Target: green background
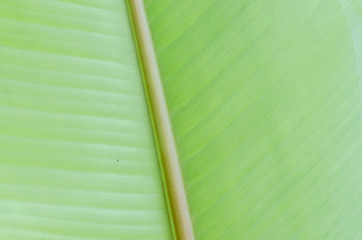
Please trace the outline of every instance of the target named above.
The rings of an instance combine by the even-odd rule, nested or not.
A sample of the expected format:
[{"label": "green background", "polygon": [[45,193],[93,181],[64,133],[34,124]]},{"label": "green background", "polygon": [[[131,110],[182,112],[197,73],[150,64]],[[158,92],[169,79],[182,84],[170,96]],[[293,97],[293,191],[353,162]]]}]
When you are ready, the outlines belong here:
[{"label": "green background", "polygon": [[[203,240],[221,239],[270,240],[360,240],[362,236],[362,60],[362,2],[358,0],[145,0],[147,11],[180,157],[196,238]],[[0,238],[5,240],[172,239],[158,162],[132,34],[125,2],[117,0],[0,0]]]}]

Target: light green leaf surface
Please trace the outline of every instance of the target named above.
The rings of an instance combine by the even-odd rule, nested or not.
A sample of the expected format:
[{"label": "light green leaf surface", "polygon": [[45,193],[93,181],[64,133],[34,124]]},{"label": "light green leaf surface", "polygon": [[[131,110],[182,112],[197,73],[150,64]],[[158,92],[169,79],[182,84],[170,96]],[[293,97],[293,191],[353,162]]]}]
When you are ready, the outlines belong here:
[{"label": "light green leaf surface", "polygon": [[331,0],[205,0],[191,1],[149,0],[145,1],[169,108],[180,155],[187,192],[197,239],[208,240],[216,239],[271,240],[362,240],[362,161],[361,80],[361,10],[362,2],[358,0],[345,1]]},{"label": "light green leaf surface", "polygon": [[128,15],[124,1],[112,0],[102,1],[88,0],[0,0],[0,240],[36,240],[137,239],[170,239],[170,230],[158,163]]}]

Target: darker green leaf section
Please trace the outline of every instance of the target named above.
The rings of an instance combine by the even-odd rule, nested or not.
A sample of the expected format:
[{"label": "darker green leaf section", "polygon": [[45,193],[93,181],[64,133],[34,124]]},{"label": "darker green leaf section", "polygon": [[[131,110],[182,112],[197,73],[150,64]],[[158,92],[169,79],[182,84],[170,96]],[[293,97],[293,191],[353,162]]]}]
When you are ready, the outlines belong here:
[{"label": "darker green leaf section", "polygon": [[147,9],[181,161],[197,239],[256,239],[301,240],[310,239],[349,240],[362,238],[362,122],[360,82],[361,70],[360,60],[361,18],[356,11],[361,6],[353,7],[349,1],[327,0],[292,1],[288,0],[236,0],[164,1],[146,1]]}]

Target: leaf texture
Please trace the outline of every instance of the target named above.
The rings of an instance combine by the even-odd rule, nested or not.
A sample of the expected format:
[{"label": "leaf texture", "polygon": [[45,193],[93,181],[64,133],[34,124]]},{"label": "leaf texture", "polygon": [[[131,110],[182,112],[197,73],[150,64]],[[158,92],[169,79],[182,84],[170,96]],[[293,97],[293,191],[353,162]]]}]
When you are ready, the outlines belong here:
[{"label": "leaf texture", "polygon": [[361,105],[362,103],[362,1],[348,0],[341,0],[344,9],[349,19],[349,20],[351,27],[353,39],[354,46],[356,54],[356,65],[359,77],[360,94],[361,98]]},{"label": "leaf texture", "polygon": [[361,1],[315,0],[296,1],[284,0],[228,0],[170,1],[150,0],[145,1],[169,109],[178,147],[197,239],[242,239],[345,240],[362,239],[362,168],[361,71],[360,63],[361,49],[358,44],[361,40]]},{"label": "leaf texture", "polygon": [[0,238],[6,240],[30,240],[49,239],[53,240],[120,239],[171,239],[170,228],[156,152],[133,39],[125,2],[113,0],[98,1],[94,0],[0,0],[0,216]]}]

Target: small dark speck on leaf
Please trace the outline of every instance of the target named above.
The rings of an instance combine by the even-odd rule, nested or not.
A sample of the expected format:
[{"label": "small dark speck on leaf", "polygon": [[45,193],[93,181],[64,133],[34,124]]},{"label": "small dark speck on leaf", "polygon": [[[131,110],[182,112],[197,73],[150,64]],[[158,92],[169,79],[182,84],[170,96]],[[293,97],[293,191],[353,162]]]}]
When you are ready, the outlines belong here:
[{"label": "small dark speck on leaf", "polygon": [[119,162],[118,158],[117,161],[118,162]]}]

